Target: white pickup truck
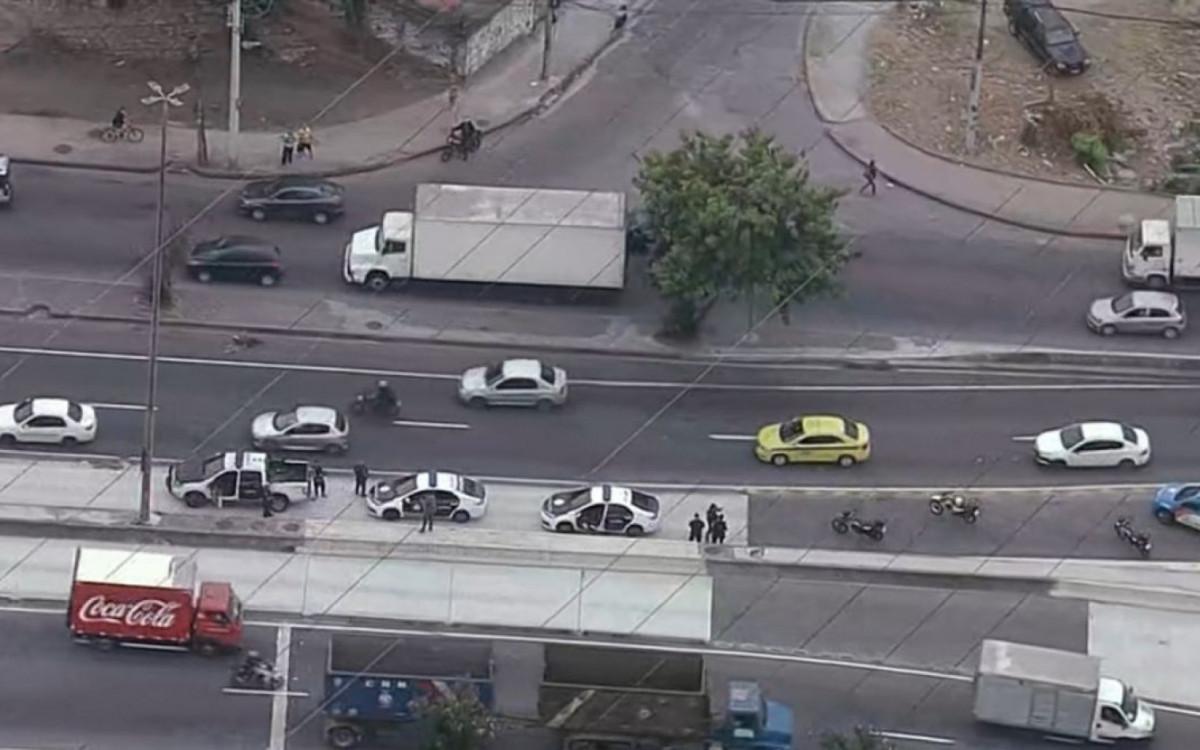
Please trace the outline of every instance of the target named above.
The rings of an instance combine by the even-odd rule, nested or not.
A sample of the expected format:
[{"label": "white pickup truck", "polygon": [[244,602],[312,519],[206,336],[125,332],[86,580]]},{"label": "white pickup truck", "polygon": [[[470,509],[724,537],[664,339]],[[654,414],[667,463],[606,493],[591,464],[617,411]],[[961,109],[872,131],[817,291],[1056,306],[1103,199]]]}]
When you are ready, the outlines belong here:
[{"label": "white pickup truck", "polygon": [[295,498],[313,498],[311,482],[313,471],[310,463],[305,461],[277,459],[260,452],[226,452],[200,460],[183,462],[170,467],[166,480],[167,488],[171,495],[183,501],[189,507],[196,508],[211,504],[221,507],[230,504],[246,503],[261,504],[266,496],[272,512],[284,512]]}]

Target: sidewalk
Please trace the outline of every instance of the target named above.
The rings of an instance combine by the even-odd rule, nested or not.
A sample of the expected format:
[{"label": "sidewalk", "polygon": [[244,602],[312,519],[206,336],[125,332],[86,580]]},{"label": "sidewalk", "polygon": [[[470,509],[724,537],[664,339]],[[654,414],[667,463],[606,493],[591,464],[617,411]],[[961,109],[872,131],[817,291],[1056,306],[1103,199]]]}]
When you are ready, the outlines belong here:
[{"label": "sidewalk", "polygon": [[882,3],[821,2],[808,21],[805,36],[805,71],[808,89],[819,116],[827,124],[827,135],[841,149],[861,163],[876,159],[881,178],[945,205],[1000,222],[1047,233],[1101,239],[1122,239],[1121,218],[1169,218],[1172,202],[1167,196],[1097,186],[1093,188],[1029,178],[967,165],[921,149],[901,139],[871,119],[863,103],[869,72],[868,42],[870,29],[881,17]]},{"label": "sidewalk", "polygon": [[[483,71],[469,81],[457,104],[458,119],[472,118],[488,132],[512,125],[553,102],[602,52],[622,36],[612,31],[617,0],[600,0],[593,6],[566,5],[559,10],[547,82],[539,82],[542,48],[541,27],[500,54]],[[315,123],[315,160],[296,159],[288,173],[343,174],[375,170],[440,149],[453,122],[448,95],[442,94],[384,114],[327,128]],[[153,117],[135,112],[136,123],[147,130],[145,142],[105,144],[96,135],[101,124],[72,119],[5,114],[0,116],[1,149],[18,162],[136,172],[156,172],[160,145]],[[197,147],[196,132],[190,121],[172,122],[168,130],[168,158],[173,167],[212,177],[246,177],[278,173],[281,143],[279,132],[241,132],[237,168],[229,165],[227,132],[208,128],[209,166],[196,166]]]}]

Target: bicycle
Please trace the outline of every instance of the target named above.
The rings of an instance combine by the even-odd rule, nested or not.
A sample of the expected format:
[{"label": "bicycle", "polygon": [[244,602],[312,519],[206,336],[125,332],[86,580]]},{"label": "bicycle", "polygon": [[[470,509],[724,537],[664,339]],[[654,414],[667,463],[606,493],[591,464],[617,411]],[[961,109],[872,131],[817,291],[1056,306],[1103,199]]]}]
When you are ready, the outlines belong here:
[{"label": "bicycle", "polygon": [[103,128],[100,133],[100,139],[106,143],[113,143],[119,140],[125,140],[132,143],[139,143],[144,140],[145,134],[143,130],[134,126],[126,125],[121,128],[117,128],[110,125]]}]

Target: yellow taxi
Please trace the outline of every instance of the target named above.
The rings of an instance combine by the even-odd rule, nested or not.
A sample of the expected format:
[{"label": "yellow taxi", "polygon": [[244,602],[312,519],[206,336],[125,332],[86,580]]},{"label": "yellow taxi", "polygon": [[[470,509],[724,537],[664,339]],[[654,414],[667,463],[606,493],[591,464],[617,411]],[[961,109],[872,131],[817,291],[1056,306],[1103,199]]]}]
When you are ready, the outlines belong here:
[{"label": "yellow taxi", "polygon": [[835,463],[844,468],[869,459],[870,454],[870,436],[868,427],[863,423],[835,415],[807,415],[761,428],[757,435],[755,454],[760,461],[782,466],[792,463]]}]

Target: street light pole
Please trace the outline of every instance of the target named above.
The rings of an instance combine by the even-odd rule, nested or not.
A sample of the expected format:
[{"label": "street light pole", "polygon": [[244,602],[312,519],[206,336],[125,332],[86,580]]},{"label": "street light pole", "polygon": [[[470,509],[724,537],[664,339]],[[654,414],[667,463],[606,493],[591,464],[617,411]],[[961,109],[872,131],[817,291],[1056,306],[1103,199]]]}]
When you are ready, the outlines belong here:
[{"label": "street light pole", "polygon": [[966,150],[967,154],[973,154],[976,149],[978,121],[981,102],[981,92],[983,73],[983,61],[986,39],[986,24],[988,0],[982,0],[981,4],[975,56],[972,72],[968,103],[966,130]]},{"label": "street light pole", "polygon": [[229,22],[231,34],[230,43],[230,53],[227,154],[230,167],[236,167],[239,160],[241,63],[242,31],[242,13],[241,0],[231,0],[229,11]]},{"label": "street light pole", "polygon": [[168,93],[156,82],[150,80],[147,84],[153,94],[141,99],[142,104],[149,106],[161,105],[160,142],[160,158],[158,178],[154,244],[152,252],[151,291],[151,315],[148,358],[147,383],[140,464],[141,475],[140,500],[137,521],[143,524],[149,522],[151,503],[151,478],[153,454],[157,395],[158,357],[158,337],[160,322],[162,277],[163,273],[163,228],[165,208],[165,179],[167,160],[167,132],[170,107],[183,105],[180,97],[190,89],[186,83],[175,87]]}]

